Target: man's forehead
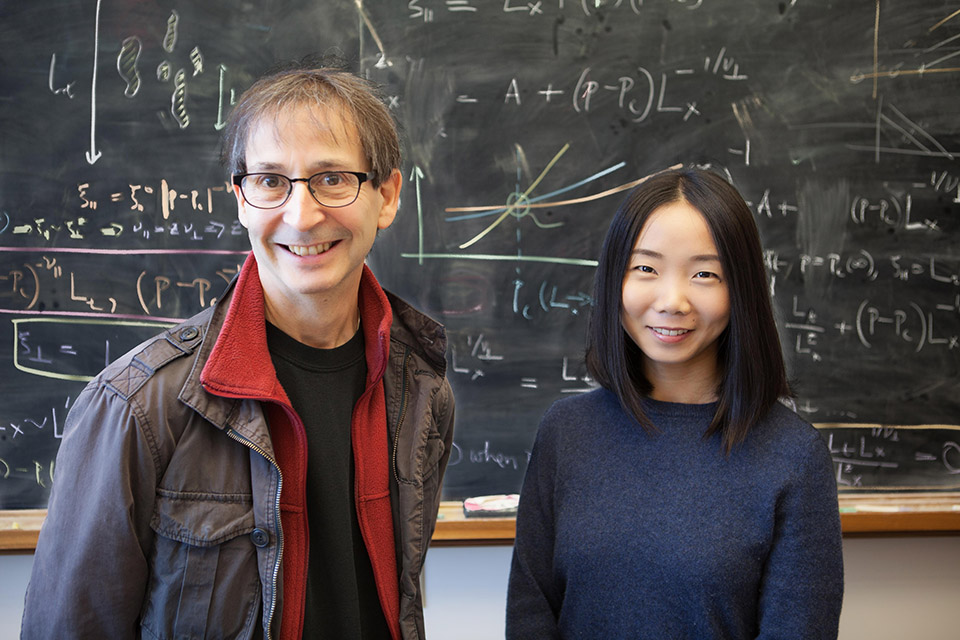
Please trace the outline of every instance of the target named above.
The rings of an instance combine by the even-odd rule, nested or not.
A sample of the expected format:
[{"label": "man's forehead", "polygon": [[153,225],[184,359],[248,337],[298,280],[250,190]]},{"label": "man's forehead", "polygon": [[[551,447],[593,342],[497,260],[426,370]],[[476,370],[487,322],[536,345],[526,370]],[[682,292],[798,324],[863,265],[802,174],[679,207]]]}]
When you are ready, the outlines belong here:
[{"label": "man's forehead", "polygon": [[279,142],[291,131],[309,129],[317,136],[336,146],[361,146],[358,131],[348,113],[337,104],[317,105],[291,104],[265,113],[254,120],[248,134],[248,145],[253,135],[271,135]]}]

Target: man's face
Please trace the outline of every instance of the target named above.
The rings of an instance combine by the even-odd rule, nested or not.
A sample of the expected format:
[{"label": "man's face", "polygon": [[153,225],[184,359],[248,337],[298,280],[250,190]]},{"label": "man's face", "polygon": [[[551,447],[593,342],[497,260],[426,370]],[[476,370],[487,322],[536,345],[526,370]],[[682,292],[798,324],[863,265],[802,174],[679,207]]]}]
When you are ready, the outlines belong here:
[{"label": "man's face", "polygon": [[[377,188],[369,180],[360,185],[358,198],[351,204],[336,208],[322,205],[315,200],[304,181],[293,183],[293,191],[282,206],[272,209],[257,208],[246,202],[239,187],[234,187],[239,209],[239,220],[247,230],[258,265],[265,296],[268,320],[333,299],[342,300],[356,299],[364,261],[372,246],[377,230],[390,226],[397,211],[401,181],[398,170]],[[281,174],[291,178],[306,178],[322,171],[367,171],[371,169],[362,150],[355,127],[334,112],[301,106],[285,111],[277,117],[264,117],[248,136],[245,156],[248,173],[267,172]]]}]

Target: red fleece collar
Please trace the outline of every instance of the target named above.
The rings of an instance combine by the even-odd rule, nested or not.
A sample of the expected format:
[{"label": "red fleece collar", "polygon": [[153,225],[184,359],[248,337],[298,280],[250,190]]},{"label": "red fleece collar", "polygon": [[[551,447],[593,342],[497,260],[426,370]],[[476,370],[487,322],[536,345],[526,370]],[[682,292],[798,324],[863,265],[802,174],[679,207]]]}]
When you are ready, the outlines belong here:
[{"label": "red fleece collar", "polygon": [[217,395],[233,398],[246,398],[279,402],[287,406],[290,404],[284,390],[277,380],[268,349],[266,340],[264,295],[254,254],[250,253],[245,261],[235,285],[224,322],[210,355],[201,373],[200,382],[206,390]]},{"label": "red fleece collar", "polygon": [[[240,272],[222,329],[201,374],[201,383],[210,393],[231,398],[247,398],[291,404],[276,377],[266,340],[264,295],[254,254],[250,252]],[[359,293],[359,304],[366,347],[367,372],[367,388],[379,380],[385,372],[388,354],[392,311],[386,296],[369,267],[364,264]]]}]

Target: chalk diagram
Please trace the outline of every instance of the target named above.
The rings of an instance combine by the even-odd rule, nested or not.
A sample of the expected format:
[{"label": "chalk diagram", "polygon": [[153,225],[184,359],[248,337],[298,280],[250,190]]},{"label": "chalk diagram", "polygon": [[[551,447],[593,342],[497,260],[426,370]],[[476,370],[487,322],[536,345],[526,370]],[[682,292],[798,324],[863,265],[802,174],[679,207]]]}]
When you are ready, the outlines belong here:
[{"label": "chalk diagram", "polygon": [[[873,151],[875,163],[879,163],[881,154],[898,154],[945,158],[953,161],[960,155],[960,151],[949,151],[917,123],[891,104],[884,105],[884,96],[878,93],[880,78],[892,80],[903,77],[938,78],[943,74],[952,74],[960,72],[960,67],[942,67],[946,61],[960,57],[960,49],[944,54],[942,48],[960,38],[959,33],[912,52],[915,63],[899,62],[887,70],[881,71],[879,57],[880,5],[877,1],[874,29],[873,52],[873,68],[871,73],[855,73],[849,79],[854,85],[868,79],[872,80],[872,98],[877,101],[876,117],[874,123],[862,125],[874,128],[874,140],[872,145],[847,144],[848,149],[859,151]],[[915,38],[908,40],[907,47],[911,47],[924,37],[929,35],[950,21],[960,18],[960,9],[935,23]],[[881,146],[881,139],[896,141],[898,138],[907,144],[900,146]]]},{"label": "chalk diagram", "polygon": [[[174,87],[170,96],[170,105],[167,111],[157,112],[163,123],[172,118],[174,125],[184,130],[190,123],[191,119],[187,107],[188,74],[185,66],[173,72],[170,61],[163,59],[156,68],[156,77],[159,82],[166,83],[172,80]],[[120,44],[115,63],[116,71],[124,83],[123,95],[129,99],[136,98],[143,85],[141,69],[144,46],[139,36],[128,36]],[[87,163],[93,166],[102,156],[102,151],[97,147],[98,75],[101,40],[100,36],[101,8],[102,0],[97,0],[96,6],[93,39],[93,58],[90,85],[90,142],[85,154]],[[176,10],[171,10],[161,43],[163,52],[170,55],[174,52],[179,38],[180,18]],[[55,86],[57,59],[55,52],[51,57],[48,75],[48,87],[52,93],[72,99],[76,96],[74,92],[75,79],[62,86]],[[188,53],[193,78],[204,72],[204,57],[198,45]],[[220,65],[221,89],[225,67]]]},{"label": "chalk diagram", "polygon": [[[568,206],[605,198],[630,189],[646,180],[651,176],[642,177],[598,193],[571,199],[559,200],[552,199],[596,181],[625,167],[626,162],[620,162],[564,187],[539,195],[531,195],[570,148],[570,144],[566,143],[560,148],[535,179],[525,188],[521,188],[523,169],[528,165],[522,145],[514,144],[517,169],[515,189],[506,196],[504,204],[490,205],[445,207],[444,211],[448,214],[444,221],[452,223],[494,217],[493,221],[480,232],[458,245],[461,250],[468,249],[482,240],[491,232],[510,218],[518,220],[529,218],[536,227],[543,230],[554,229],[563,226],[563,222],[547,223],[538,218],[535,210]],[[419,185],[423,175],[419,168],[415,167],[410,179],[416,183],[416,195],[418,214],[418,251],[414,253],[401,253],[402,258],[417,259],[421,265],[425,259],[450,259],[531,262],[592,267],[597,267],[597,260],[589,259],[527,255],[519,248],[522,235],[521,226],[517,228],[517,254],[469,253],[428,253],[424,251],[423,238],[422,203]],[[674,165],[663,170],[677,169],[681,165]]]},{"label": "chalk diagram", "polygon": [[[954,160],[960,155],[960,151],[949,151],[936,139],[892,104],[885,105],[882,94],[878,99],[875,123],[862,125],[874,129],[874,144],[855,144],[849,143],[845,145],[849,150],[873,152],[875,163],[879,164],[881,155],[886,154],[913,155],[942,158]],[[894,146],[898,138],[907,144]],[[888,140],[887,146],[882,145],[881,139]]]}]

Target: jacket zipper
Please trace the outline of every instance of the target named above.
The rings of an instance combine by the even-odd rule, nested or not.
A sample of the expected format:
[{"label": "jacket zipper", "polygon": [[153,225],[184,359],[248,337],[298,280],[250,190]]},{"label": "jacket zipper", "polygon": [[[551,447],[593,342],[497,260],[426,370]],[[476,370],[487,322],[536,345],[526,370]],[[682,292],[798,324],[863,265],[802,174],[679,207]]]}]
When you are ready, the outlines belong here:
[{"label": "jacket zipper", "polygon": [[272,619],[275,612],[277,597],[277,579],[283,553],[283,535],[280,514],[280,503],[283,480],[282,472],[277,462],[262,449],[246,438],[237,433],[232,429],[227,429],[226,433],[230,437],[258,453],[270,462],[277,470],[279,479],[276,493],[275,506],[275,513],[278,536],[278,551],[272,578],[272,595],[266,629],[266,639],[270,640],[272,636]]},{"label": "jacket zipper", "polygon": [[411,353],[409,347],[405,346],[404,351],[403,365],[401,373],[402,384],[401,387],[401,407],[394,439],[393,454],[393,472],[399,488],[401,484],[397,467],[397,459],[400,436],[400,432],[404,421],[407,404],[407,382],[406,373]]}]

